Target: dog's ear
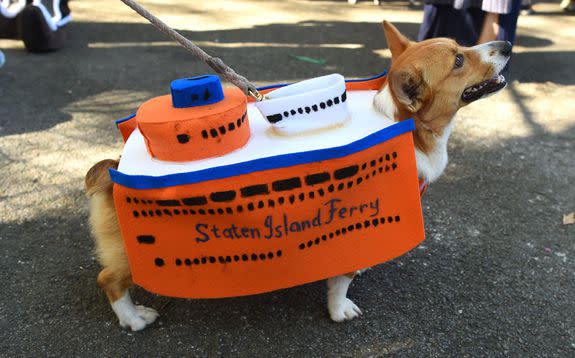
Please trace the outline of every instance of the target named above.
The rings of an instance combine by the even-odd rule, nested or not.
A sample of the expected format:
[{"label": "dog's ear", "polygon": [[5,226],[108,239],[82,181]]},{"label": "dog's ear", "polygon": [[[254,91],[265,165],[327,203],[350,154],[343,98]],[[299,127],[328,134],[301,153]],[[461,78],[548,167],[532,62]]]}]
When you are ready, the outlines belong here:
[{"label": "dog's ear", "polygon": [[404,69],[391,72],[388,76],[388,82],[392,93],[400,103],[404,104],[407,109],[411,112],[414,113],[420,110],[427,91],[427,86],[420,72],[415,69],[410,70]]},{"label": "dog's ear", "polygon": [[396,58],[401,55],[410,44],[409,39],[402,35],[396,27],[390,23],[384,20],[383,23],[383,27],[388,46],[390,50],[392,55],[392,59]]}]

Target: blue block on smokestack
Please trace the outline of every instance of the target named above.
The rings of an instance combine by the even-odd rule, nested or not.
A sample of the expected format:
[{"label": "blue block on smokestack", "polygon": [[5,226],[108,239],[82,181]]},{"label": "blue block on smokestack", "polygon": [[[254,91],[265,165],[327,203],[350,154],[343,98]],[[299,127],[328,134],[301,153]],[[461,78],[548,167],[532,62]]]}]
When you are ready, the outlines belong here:
[{"label": "blue block on smokestack", "polygon": [[223,90],[218,76],[212,75],[205,75],[189,78],[178,79],[171,82],[172,105],[176,108],[184,108],[200,106],[216,103],[224,99]]}]

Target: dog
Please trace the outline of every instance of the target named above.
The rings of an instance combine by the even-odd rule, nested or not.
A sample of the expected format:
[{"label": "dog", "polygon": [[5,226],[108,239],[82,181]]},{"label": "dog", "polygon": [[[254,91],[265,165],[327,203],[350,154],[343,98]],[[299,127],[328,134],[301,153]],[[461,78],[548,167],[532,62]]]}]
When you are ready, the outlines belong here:
[{"label": "dog", "polygon": [[[398,122],[412,117],[415,123],[414,139],[418,177],[430,183],[438,179],[445,169],[448,161],[447,142],[451,133],[456,112],[470,103],[498,92],[506,86],[505,78],[500,74],[505,67],[511,55],[512,46],[509,42],[495,41],[468,48],[461,47],[455,41],[445,38],[435,38],[416,43],[410,41],[391,24],[384,20],[383,25],[386,38],[391,54],[391,66],[388,73],[387,81],[374,97],[373,104],[376,110],[388,118]],[[347,297],[347,291],[354,277],[361,271],[328,279],[328,309],[332,320],[339,322],[352,319],[361,314],[361,310]]]},{"label": "dog", "polygon": [[[415,123],[414,139],[417,165],[419,177],[429,182],[435,181],[443,172],[447,164],[447,142],[452,130],[454,116],[461,107],[499,91],[507,85],[500,73],[505,67],[511,53],[511,44],[507,42],[492,42],[469,48],[459,47],[454,40],[443,38],[432,39],[417,43],[411,42],[391,24],[384,21],[383,28],[392,57],[392,64],[388,74],[387,81],[374,97],[373,106],[383,116],[396,121],[413,118]],[[87,195],[90,199],[90,225],[96,244],[97,257],[103,268],[96,280],[106,294],[121,326],[137,332],[153,322],[159,315],[154,309],[133,304],[128,291],[133,284],[120,229],[117,219],[112,192],[113,184],[108,173],[109,168],[118,169],[118,160],[104,160],[94,165],[88,172],[85,179]],[[361,310],[347,297],[348,287],[359,271],[328,279],[328,310],[332,320],[338,322],[350,320],[361,314]]]}]

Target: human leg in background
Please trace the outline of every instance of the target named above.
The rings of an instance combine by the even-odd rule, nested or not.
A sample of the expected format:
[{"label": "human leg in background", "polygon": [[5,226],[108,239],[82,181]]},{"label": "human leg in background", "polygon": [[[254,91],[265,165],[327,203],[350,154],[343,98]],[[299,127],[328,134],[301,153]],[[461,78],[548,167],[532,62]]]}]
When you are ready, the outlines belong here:
[{"label": "human leg in background", "polygon": [[499,14],[499,30],[498,35],[496,39],[502,41],[508,41],[514,44],[515,42],[517,26],[518,17],[521,10],[521,4],[522,0],[512,0],[509,12],[504,14]]},{"label": "human leg in background", "polygon": [[481,33],[482,26],[485,13],[477,8],[456,9],[450,4],[444,5],[442,4],[438,5],[429,3],[424,6],[424,17],[419,32],[417,40],[422,41],[426,39],[440,37],[446,37],[454,39],[460,44],[464,46],[474,46]]},{"label": "human leg in background", "polygon": [[493,41],[498,38],[499,30],[499,14],[495,13],[486,13],[483,24],[481,33],[477,42],[479,44],[488,42]]},{"label": "human leg in background", "polygon": [[530,15],[534,13],[532,0],[522,0],[520,10],[521,8],[521,14],[524,15]]},{"label": "human leg in background", "polygon": [[482,4],[482,10],[486,12],[485,19],[482,28],[482,32],[480,38],[478,39],[478,43],[483,43],[495,40],[508,41],[514,44],[518,17],[521,10],[522,0],[484,0]]}]

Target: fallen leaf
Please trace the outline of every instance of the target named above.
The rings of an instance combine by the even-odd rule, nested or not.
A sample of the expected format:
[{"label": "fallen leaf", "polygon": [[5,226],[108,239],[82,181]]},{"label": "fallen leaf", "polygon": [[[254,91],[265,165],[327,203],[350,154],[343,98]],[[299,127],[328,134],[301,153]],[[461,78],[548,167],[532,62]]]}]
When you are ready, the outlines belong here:
[{"label": "fallen leaf", "polygon": [[292,57],[301,61],[311,63],[322,65],[326,63],[326,60],[324,59],[319,58],[315,58],[304,56],[290,55],[290,57]]},{"label": "fallen leaf", "polygon": [[571,212],[573,213],[563,215],[563,224],[566,225],[574,224],[575,222],[575,212]]}]

